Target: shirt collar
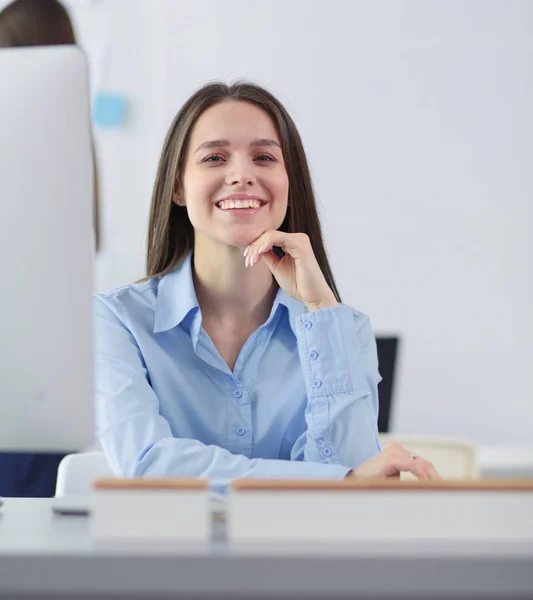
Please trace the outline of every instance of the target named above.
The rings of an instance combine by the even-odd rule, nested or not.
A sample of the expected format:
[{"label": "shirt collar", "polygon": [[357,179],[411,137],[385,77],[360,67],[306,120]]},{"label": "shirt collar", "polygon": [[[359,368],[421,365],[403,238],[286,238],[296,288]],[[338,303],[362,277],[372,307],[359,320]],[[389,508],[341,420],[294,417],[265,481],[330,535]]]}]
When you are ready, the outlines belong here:
[{"label": "shirt collar", "polygon": [[[199,308],[198,302],[194,287],[192,271],[192,252],[189,252],[175,269],[159,279],[154,326],[154,333],[164,332],[175,327],[181,323],[193,309]],[[296,334],[295,320],[307,311],[305,305],[289,296],[280,288],[276,295],[269,320],[275,315],[280,305],[285,306],[287,310],[289,321],[292,331]]]},{"label": "shirt collar", "polygon": [[295,322],[297,318],[307,312],[307,309],[304,304],[296,300],[290,296],[279,287],[271,312],[271,318],[275,315],[280,305],[286,307],[290,326],[294,334],[296,335],[297,331]]},{"label": "shirt collar", "polygon": [[177,267],[169,273],[163,276],[159,281],[158,288],[154,326],[154,333],[164,332],[175,327],[180,324],[193,309],[198,308],[198,302],[194,287],[192,272],[192,254],[190,251]]}]

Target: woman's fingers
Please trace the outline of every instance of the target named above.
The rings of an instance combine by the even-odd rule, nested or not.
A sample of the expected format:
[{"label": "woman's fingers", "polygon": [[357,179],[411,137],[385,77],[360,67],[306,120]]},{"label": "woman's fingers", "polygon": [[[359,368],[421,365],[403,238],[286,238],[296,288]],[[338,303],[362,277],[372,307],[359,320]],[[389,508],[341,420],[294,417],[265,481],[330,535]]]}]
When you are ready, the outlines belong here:
[{"label": "woman's fingers", "polygon": [[272,273],[274,273],[278,264],[282,260],[271,250],[267,252],[262,252],[258,260],[263,260]]},{"label": "woman's fingers", "polygon": [[409,472],[419,479],[423,480],[434,479],[443,479],[441,477],[431,462],[419,456],[413,455],[409,450],[397,443],[393,443],[385,448],[381,453],[366,463],[354,470],[355,475],[367,477],[398,477],[401,472]]},{"label": "woman's fingers", "polygon": [[418,456],[413,459],[409,459],[409,457],[400,461],[399,470],[405,472],[409,472],[419,479],[423,480],[432,479],[441,479],[431,462],[430,462]]},{"label": "woman's fingers", "polygon": [[425,460],[426,464],[426,470],[429,479],[442,479],[442,477],[437,471],[431,462]]},{"label": "woman's fingers", "polygon": [[270,230],[265,232],[244,250],[245,266],[252,266],[260,260],[261,256],[271,252],[274,246],[280,247],[285,253],[290,255],[294,259],[300,258],[306,254],[311,249],[309,238],[306,234],[294,233],[288,233],[277,230]]}]

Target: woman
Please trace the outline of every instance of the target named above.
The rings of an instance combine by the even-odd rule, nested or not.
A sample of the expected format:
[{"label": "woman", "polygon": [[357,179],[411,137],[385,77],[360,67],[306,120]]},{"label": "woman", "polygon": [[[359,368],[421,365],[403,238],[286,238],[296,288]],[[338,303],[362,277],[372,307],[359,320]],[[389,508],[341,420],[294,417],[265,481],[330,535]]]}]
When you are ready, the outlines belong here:
[{"label": "woman", "polygon": [[171,126],[163,148],[153,194],[149,226],[146,280],[95,296],[97,419],[97,435],[115,472],[123,476],[193,476],[224,480],[241,477],[343,478],[347,476],[387,477],[407,470],[422,478],[439,477],[432,464],[396,445],[380,453],[377,428],[379,377],[375,342],[368,317],[341,303],[323,244],[307,162],[298,131],[283,106],[266,90],[246,82],[228,86],[216,83],[204,86],[185,103]]},{"label": "woman", "polygon": [[[15,0],[6,6],[0,13],[0,48],[76,44],[72,23],[66,10],[58,0]],[[21,453],[0,454],[0,495],[14,497],[49,497],[54,495],[58,465],[64,455],[57,453],[43,454]],[[100,240],[99,231],[99,207],[97,191],[97,174],[95,168],[95,192],[93,217],[94,233],[96,250],[98,250]]]}]

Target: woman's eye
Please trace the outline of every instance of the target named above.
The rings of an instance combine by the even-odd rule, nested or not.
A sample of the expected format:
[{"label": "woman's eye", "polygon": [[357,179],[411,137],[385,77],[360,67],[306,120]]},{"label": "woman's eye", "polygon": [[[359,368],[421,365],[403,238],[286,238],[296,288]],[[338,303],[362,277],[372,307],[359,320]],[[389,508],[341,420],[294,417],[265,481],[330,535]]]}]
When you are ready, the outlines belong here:
[{"label": "woman's eye", "polygon": [[270,161],[272,162],[276,160],[271,156],[267,154],[261,154],[256,157],[256,160],[260,160],[262,163],[263,161],[266,162]]},{"label": "woman's eye", "polygon": [[223,157],[219,155],[209,155],[202,160],[202,162],[219,162],[223,160]]}]

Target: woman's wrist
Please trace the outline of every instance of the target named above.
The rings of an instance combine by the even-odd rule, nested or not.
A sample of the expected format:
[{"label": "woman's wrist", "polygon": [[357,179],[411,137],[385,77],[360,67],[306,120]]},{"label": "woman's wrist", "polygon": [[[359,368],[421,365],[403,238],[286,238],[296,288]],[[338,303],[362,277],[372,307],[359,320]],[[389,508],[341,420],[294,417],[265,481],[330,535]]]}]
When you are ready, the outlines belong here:
[{"label": "woman's wrist", "polygon": [[334,295],[328,298],[318,302],[309,303],[305,303],[306,308],[311,312],[322,309],[335,307],[339,304]]}]

